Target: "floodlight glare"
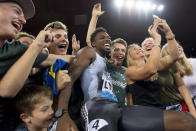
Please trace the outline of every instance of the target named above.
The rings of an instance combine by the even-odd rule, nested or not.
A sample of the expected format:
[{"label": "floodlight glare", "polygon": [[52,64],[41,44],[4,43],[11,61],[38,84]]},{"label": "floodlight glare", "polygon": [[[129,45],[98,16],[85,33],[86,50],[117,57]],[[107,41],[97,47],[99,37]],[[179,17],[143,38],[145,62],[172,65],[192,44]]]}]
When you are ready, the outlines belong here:
[{"label": "floodlight glare", "polygon": [[142,9],[144,5],[145,4],[141,1],[137,1],[139,2],[136,2],[136,8],[138,9]]},{"label": "floodlight glare", "polygon": [[150,9],[151,3],[149,2],[145,2],[144,5],[143,9],[147,11],[148,10]]},{"label": "floodlight glare", "polygon": [[153,4],[151,9],[154,10],[156,9],[157,5],[155,4]]},{"label": "floodlight glare", "polygon": [[126,7],[130,9],[131,9],[134,4],[134,1],[132,0],[128,0],[126,3]]},{"label": "floodlight glare", "polygon": [[164,7],[165,6],[161,5],[157,8],[158,11],[162,11]]},{"label": "floodlight glare", "polygon": [[115,0],[115,4],[118,8],[122,7],[123,3],[123,0]]},{"label": "floodlight glare", "polygon": [[129,13],[132,9],[133,8],[139,10],[137,11],[142,11],[142,10],[146,12],[151,11],[162,11],[164,9],[164,5],[158,5],[158,4],[153,2],[150,0],[115,0],[114,2],[115,6],[119,9],[120,12],[121,8],[125,8],[124,7],[128,9],[129,11]]}]

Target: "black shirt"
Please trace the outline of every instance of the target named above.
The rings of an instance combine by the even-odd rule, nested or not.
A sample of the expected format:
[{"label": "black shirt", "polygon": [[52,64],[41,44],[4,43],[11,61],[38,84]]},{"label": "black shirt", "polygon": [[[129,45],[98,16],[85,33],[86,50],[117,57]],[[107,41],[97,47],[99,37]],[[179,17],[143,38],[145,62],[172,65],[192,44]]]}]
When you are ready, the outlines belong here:
[{"label": "black shirt", "polygon": [[160,94],[161,88],[159,80],[154,80],[156,81],[137,81],[134,83],[130,85],[127,85],[127,92],[132,94],[133,104],[136,105],[150,106],[157,107],[163,109],[164,107],[162,103],[160,98]]}]

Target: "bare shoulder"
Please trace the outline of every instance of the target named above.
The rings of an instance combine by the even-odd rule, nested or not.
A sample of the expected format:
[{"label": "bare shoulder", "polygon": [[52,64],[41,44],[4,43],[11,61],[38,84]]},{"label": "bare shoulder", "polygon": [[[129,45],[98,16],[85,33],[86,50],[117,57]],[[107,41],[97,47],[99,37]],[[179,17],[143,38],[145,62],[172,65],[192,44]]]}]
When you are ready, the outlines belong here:
[{"label": "bare shoulder", "polygon": [[89,64],[93,62],[96,58],[96,50],[95,52],[94,48],[90,47],[85,47],[81,49],[77,52],[75,59],[73,61],[74,64],[78,63],[83,64]]},{"label": "bare shoulder", "polygon": [[90,47],[86,46],[88,47],[85,47],[79,50],[76,56],[77,57],[78,56],[82,56],[92,59],[96,58],[96,50],[95,52],[94,48]]}]

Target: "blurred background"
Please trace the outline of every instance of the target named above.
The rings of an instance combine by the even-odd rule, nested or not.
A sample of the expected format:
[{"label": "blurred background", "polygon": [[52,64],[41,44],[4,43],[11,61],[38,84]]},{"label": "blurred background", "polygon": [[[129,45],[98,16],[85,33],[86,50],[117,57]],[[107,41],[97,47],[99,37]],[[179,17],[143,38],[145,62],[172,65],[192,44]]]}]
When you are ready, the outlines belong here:
[{"label": "blurred background", "polygon": [[[91,16],[92,9],[94,4],[98,2],[102,4],[102,9],[106,12],[99,18],[97,27],[103,26],[102,27],[106,28],[112,39],[120,37],[126,40],[129,44],[134,43],[140,43],[148,36],[147,29],[153,21],[152,15],[155,14],[164,19],[166,19],[176,37],[176,38],[183,47],[187,56],[190,57],[196,57],[196,45],[195,41],[196,37],[196,0],[141,0],[139,1],[146,2],[148,7],[143,6],[139,8],[136,2],[138,2],[139,0],[132,0],[135,4],[128,3],[127,4],[128,0],[68,0],[33,0],[36,8],[36,15],[31,19],[26,22],[28,23],[24,25],[23,31],[27,32],[36,36],[39,32],[41,30],[50,22],[55,21],[60,21],[64,23],[68,28],[68,32],[70,44],[71,44],[71,38],[74,33],[77,35],[77,39],[81,40],[81,47],[86,46],[86,37],[88,26]],[[157,10],[159,5],[163,6],[161,10]],[[152,9],[155,3],[157,9]],[[71,45],[68,52],[71,53]],[[165,43],[164,38],[161,44]],[[121,3],[117,2],[121,1]]]}]

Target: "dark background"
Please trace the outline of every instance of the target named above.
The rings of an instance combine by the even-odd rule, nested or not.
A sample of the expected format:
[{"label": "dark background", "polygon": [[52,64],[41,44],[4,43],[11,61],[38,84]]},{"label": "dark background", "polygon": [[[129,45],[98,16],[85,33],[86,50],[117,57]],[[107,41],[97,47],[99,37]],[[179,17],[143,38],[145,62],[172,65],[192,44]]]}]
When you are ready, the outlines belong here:
[{"label": "dark background", "polygon": [[[164,5],[164,9],[162,12],[154,11],[155,12],[149,11],[147,14],[143,11],[138,11],[134,9],[130,12],[125,8],[120,11],[118,9],[114,4],[114,0],[33,0],[36,8],[36,15],[32,19],[28,20],[26,25],[24,26],[23,31],[25,31],[36,36],[39,32],[42,29],[50,22],[58,20],[64,23],[68,27],[70,44],[71,46],[71,36],[75,33],[77,37],[81,42],[81,47],[87,46],[85,42],[88,26],[91,16],[91,12],[94,4],[98,2],[102,3],[102,9],[106,12],[99,18],[97,27],[101,26],[107,29],[110,36],[114,39],[120,37],[126,40],[129,44],[134,42],[141,43],[148,35],[147,30],[148,26],[152,23],[152,15],[155,14],[167,20],[177,39],[183,47],[187,56],[190,57],[196,57],[196,47],[195,43],[196,33],[196,21],[196,1],[194,0],[147,0],[149,1]],[[70,53],[71,48],[69,48]],[[163,39],[163,43],[165,42]]]}]

